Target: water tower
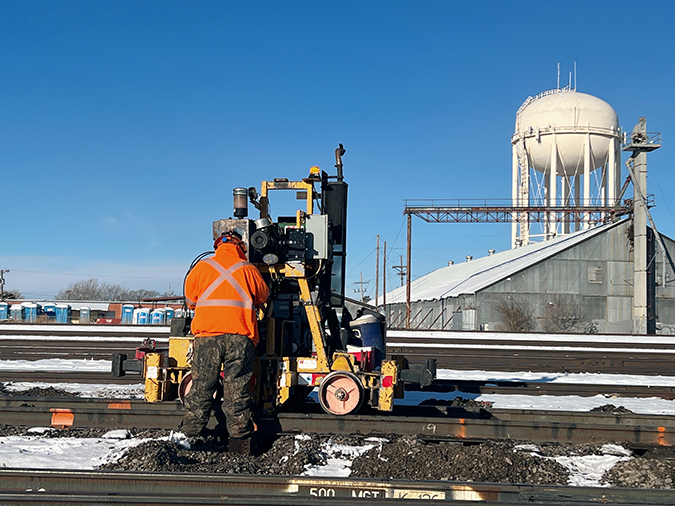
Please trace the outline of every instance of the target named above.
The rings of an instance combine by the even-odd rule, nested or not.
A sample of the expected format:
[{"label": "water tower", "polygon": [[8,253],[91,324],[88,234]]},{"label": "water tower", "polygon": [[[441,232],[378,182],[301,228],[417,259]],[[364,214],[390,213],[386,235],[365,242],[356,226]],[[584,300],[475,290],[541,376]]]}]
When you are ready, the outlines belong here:
[{"label": "water tower", "polygon": [[[517,112],[515,132],[512,138],[512,198],[514,207],[580,208],[587,207],[611,207],[616,204],[621,186],[620,151],[621,133],[616,112],[610,105],[600,99],[567,86],[547,91],[525,101]],[[591,214],[578,213],[574,214],[554,212],[548,213],[544,223],[531,223],[525,211],[519,214],[519,220],[512,225],[512,247],[524,246],[537,239],[544,240],[590,227],[592,223]]]}]

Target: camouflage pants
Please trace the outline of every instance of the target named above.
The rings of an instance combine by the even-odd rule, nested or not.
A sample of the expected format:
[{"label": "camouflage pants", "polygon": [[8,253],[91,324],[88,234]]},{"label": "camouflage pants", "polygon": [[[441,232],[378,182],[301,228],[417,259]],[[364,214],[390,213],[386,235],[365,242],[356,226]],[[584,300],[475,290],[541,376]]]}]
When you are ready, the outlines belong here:
[{"label": "camouflage pants", "polygon": [[189,436],[198,436],[207,425],[214,402],[213,397],[217,388],[222,365],[224,374],[223,383],[223,399],[222,410],[225,415],[227,428],[230,437],[241,438],[249,436],[253,431],[253,424],[251,414],[251,398],[248,390],[253,371],[253,362],[255,347],[250,338],[235,334],[226,334],[217,336],[194,338],[194,351],[192,365],[192,386],[185,399],[186,412],[182,424],[182,431]]}]

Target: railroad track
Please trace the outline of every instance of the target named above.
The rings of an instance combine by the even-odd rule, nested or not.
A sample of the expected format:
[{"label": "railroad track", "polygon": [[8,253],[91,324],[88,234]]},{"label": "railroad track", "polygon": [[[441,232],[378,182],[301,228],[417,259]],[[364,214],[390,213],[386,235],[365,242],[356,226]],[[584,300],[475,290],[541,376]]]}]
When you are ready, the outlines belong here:
[{"label": "railroad track", "polygon": [[493,484],[391,480],[294,477],[196,474],[23,470],[2,469],[0,473],[0,503],[8,506],[29,504],[34,506],[63,505],[133,504],[150,506],[157,505],[217,504],[250,505],[302,505],[329,504],[340,506],[366,500],[375,504],[419,504],[421,499],[469,505],[481,501],[497,506],[508,505],[583,505],[600,504],[641,505],[672,505],[673,493],[667,490],[573,487],[511,484]]},{"label": "railroad track", "polygon": [[[439,368],[470,370],[515,371],[564,372],[577,373],[581,372],[654,375],[670,375],[675,368],[675,336],[583,335],[521,334],[486,332],[419,331],[389,330],[387,351],[391,355],[403,354],[413,363],[424,363],[429,355],[437,358]],[[160,346],[166,344],[170,328],[163,326],[48,325],[29,325],[0,323],[0,360],[22,359],[33,360],[61,356],[109,359],[113,353],[133,354],[134,348],[147,338],[155,339]]]},{"label": "railroad track", "polygon": [[[458,370],[484,369],[494,371],[519,371],[523,369],[546,372],[603,372],[670,376],[675,367],[675,337],[641,336],[639,341],[632,336],[584,335],[566,336],[563,342],[560,336],[541,334],[536,335],[476,332],[405,331],[390,330],[388,349],[390,354],[403,354],[413,363],[426,361],[427,356],[437,356],[439,369],[447,367]],[[132,356],[136,347],[146,338],[154,339],[160,348],[168,343],[169,327],[82,325],[42,325],[0,324],[0,360],[81,359],[110,360],[114,353],[125,353]],[[571,393],[583,396],[606,395],[612,397],[659,397],[670,400],[675,399],[675,386],[662,386],[553,383],[544,381],[469,381],[440,379],[423,391],[430,393],[460,392],[482,394],[567,395]],[[29,381],[51,383],[130,384],[142,382],[138,375],[115,378],[105,372],[17,370],[3,368],[0,372],[0,382],[14,382]]]},{"label": "railroad track", "polygon": [[[627,413],[577,412],[522,410],[504,410],[467,407],[435,406],[397,407],[392,414],[361,414],[342,417],[325,414],[318,406],[310,404],[301,413],[283,412],[274,418],[258,419],[258,431],[270,435],[299,433],[379,435],[393,434],[416,435],[431,439],[452,440],[469,440],[506,439],[539,442],[581,443],[626,442],[641,445],[675,446],[675,417],[662,415],[642,415]],[[139,400],[14,397],[0,397],[0,419],[7,425],[68,427],[129,428],[147,428],[176,429],[183,416],[182,406],[179,402],[149,403]]]},{"label": "railroad track", "polygon": [[[606,396],[610,399],[623,397],[642,398],[650,398],[654,397],[670,400],[675,399],[675,387],[637,385],[573,383],[551,383],[544,381],[523,381],[515,380],[501,381],[489,380],[485,381],[449,380],[437,379],[428,388],[413,384],[406,385],[406,391],[423,392],[430,395],[434,393],[480,394],[523,395],[574,395],[591,397],[600,394]],[[143,379],[137,374],[129,374],[120,378],[114,377],[107,373],[68,371],[14,371],[0,370],[0,382],[27,382],[61,384],[78,383],[97,385],[126,385],[143,384]]]}]

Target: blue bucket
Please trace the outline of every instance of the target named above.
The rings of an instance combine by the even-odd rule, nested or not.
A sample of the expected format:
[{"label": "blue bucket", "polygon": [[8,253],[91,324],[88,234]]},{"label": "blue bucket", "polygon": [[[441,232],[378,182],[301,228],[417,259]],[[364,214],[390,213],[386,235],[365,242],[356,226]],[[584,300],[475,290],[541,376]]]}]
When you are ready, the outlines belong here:
[{"label": "blue bucket", "polygon": [[373,347],[374,353],[374,367],[380,367],[382,362],[386,355],[386,352],[380,323],[376,317],[372,315],[364,315],[350,322],[350,325],[354,333],[356,338],[360,339],[363,347]]}]

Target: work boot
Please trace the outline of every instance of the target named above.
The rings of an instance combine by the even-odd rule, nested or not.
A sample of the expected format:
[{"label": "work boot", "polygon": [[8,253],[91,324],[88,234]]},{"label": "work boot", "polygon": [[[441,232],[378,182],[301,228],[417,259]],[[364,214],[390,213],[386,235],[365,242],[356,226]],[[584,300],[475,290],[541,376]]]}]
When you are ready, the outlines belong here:
[{"label": "work boot", "polygon": [[245,438],[229,438],[228,451],[232,453],[243,455],[251,455],[251,437]]}]

